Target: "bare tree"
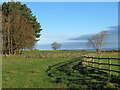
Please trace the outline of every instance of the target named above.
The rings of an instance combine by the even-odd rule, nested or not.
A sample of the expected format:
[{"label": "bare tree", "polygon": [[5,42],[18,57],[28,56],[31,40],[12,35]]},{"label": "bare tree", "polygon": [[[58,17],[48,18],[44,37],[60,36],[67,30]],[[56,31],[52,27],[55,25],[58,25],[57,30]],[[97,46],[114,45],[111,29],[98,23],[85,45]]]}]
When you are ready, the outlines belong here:
[{"label": "bare tree", "polygon": [[105,39],[106,39],[108,35],[107,31],[103,31],[99,33],[95,35],[94,35],[90,38],[88,40],[88,45],[92,46],[97,52],[99,55],[100,57],[100,54],[103,48]]},{"label": "bare tree", "polygon": [[56,50],[60,48],[62,46],[60,45],[62,44],[55,42],[51,44],[52,48],[52,49]]}]

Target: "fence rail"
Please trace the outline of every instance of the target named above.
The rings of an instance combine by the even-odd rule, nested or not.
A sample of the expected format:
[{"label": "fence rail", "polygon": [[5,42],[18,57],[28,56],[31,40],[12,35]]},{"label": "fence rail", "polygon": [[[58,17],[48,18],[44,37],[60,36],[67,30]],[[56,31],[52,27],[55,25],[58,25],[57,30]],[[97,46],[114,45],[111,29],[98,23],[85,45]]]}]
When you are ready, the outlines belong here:
[{"label": "fence rail", "polygon": [[[116,59],[116,60],[120,60],[120,58],[111,58],[111,57],[108,57],[108,58],[98,58],[98,57],[94,57],[94,56],[93,57],[85,57],[85,58],[93,58],[93,59]],[[84,56],[83,56],[84,57]]]},{"label": "fence rail", "polygon": [[[98,57],[100,58],[96,57],[93,57],[95,56],[91,57],[83,56],[83,66],[88,67],[89,67],[100,70],[109,71],[109,74],[111,74],[111,72],[115,72],[120,73],[120,71],[114,70],[112,70],[111,66],[118,66],[116,67],[120,68],[120,65],[118,64],[113,64],[112,65],[111,60],[118,60],[119,62],[120,58],[113,58],[107,57],[109,58],[104,58]],[[101,65],[108,65],[108,69],[101,68]],[[103,60],[107,60],[107,62],[106,63],[100,62]],[[97,66],[99,67],[95,67],[95,64],[99,65]],[[92,65],[87,65],[90,63],[92,63]],[[99,61],[96,62],[95,59]]]}]

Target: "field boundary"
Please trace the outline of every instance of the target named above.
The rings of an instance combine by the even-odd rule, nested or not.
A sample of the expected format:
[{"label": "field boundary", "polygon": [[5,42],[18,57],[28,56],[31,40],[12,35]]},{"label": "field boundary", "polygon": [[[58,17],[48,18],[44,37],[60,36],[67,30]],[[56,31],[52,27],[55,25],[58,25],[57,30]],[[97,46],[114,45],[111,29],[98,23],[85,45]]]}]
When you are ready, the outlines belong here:
[{"label": "field boundary", "polygon": [[[120,71],[114,70],[112,70],[111,66],[118,66],[116,67],[120,68],[120,65],[118,64],[111,64],[111,60],[120,60],[120,58],[109,58],[111,57],[104,58],[98,57],[100,58],[96,57],[92,56],[92,57],[87,56],[83,56],[82,59],[83,60],[82,65],[86,67],[91,67],[91,68],[100,70],[109,71],[108,73],[111,74],[111,72],[115,72],[119,74],[120,74]],[[108,65],[108,69],[105,69],[101,68],[101,65]],[[107,60],[107,63],[101,63],[102,60]],[[95,59],[99,60],[97,61],[99,62],[95,62]],[[98,64],[97,68],[96,66],[95,68],[95,64]],[[89,65],[89,63],[92,63],[92,65]]]}]

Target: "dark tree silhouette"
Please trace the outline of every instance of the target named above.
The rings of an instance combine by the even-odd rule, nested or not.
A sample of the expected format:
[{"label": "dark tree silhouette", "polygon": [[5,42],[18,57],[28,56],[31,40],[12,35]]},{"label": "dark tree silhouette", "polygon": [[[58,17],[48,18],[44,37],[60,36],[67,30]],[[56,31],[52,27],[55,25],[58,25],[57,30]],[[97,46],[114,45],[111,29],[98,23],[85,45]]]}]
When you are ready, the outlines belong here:
[{"label": "dark tree silhouette", "polygon": [[62,44],[55,42],[51,44],[52,48],[52,49],[56,50],[60,48],[62,46],[60,45]]}]

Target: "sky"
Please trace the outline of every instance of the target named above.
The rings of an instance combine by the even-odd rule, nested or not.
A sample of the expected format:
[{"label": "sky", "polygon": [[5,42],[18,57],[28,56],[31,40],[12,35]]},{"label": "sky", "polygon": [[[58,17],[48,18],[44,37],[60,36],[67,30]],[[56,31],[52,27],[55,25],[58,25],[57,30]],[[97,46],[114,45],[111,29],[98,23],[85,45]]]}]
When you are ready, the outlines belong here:
[{"label": "sky", "polygon": [[[40,41],[38,41],[35,47],[36,49],[45,50],[51,50],[51,44],[56,41],[57,42],[61,43],[62,45],[61,49],[74,49],[91,48],[85,45],[88,38],[88,36],[98,33],[104,30],[111,32],[117,30],[110,27],[117,27],[118,23],[118,3],[116,2],[22,2],[22,4],[26,4],[32,11],[33,15],[34,15],[37,17],[37,21],[40,22],[41,25],[43,30],[42,29],[41,34]],[[115,35],[110,34],[110,36],[108,40],[107,41],[111,40],[111,37],[113,40],[113,37],[117,39],[117,36]],[[105,47],[112,47],[113,44],[108,44],[109,43],[105,44],[108,45]],[[117,48],[117,45],[113,47],[116,48]]]},{"label": "sky", "polygon": [[37,43],[35,48],[40,49],[51,49],[50,43],[51,44],[55,41],[63,44],[61,49],[67,49],[84,48],[88,48],[83,46],[87,46],[85,45],[82,46],[82,44],[85,43],[85,40],[71,40],[71,38],[83,37],[85,35],[95,34],[100,32],[104,30],[110,30],[110,28],[108,27],[117,26],[118,22],[118,9],[117,2],[27,2],[24,3],[32,10],[34,16],[35,14],[39,23],[40,21],[43,31],[42,29],[41,34],[40,41]]},{"label": "sky", "polygon": [[[15,1],[28,2],[119,2],[119,0],[13,0]],[[10,0],[0,0],[3,1],[12,1]]]}]

